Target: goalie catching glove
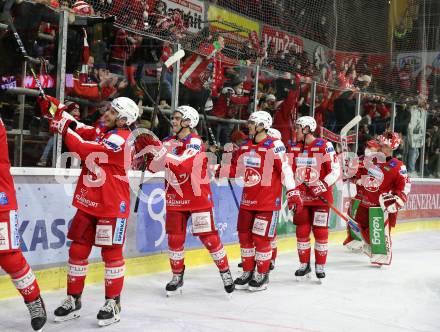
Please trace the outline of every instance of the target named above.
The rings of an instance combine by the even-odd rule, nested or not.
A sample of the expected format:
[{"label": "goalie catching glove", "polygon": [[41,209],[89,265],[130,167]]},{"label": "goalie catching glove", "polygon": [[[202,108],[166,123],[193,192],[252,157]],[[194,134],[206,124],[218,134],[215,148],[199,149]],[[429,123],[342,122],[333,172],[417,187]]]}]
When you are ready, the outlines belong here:
[{"label": "goalie catching glove", "polygon": [[287,191],[286,196],[289,210],[293,210],[295,212],[300,213],[303,208],[303,201],[300,194],[299,190],[292,189],[292,190]]},{"label": "goalie catching glove", "polygon": [[401,208],[404,206],[404,201],[398,196],[391,193],[384,193],[380,195],[379,199],[379,203],[383,211],[390,213],[395,213]]}]

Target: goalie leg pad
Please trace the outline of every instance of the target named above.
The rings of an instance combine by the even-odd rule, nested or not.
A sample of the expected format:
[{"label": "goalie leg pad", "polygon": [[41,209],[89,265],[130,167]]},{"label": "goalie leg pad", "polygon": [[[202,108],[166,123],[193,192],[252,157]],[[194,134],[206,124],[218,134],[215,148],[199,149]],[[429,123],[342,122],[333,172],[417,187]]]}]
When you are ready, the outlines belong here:
[{"label": "goalie leg pad", "polygon": [[392,255],[391,244],[392,246],[389,228],[388,213],[383,211],[382,208],[375,207],[369,209],[370,225],[371,253],[371,257],[370,259],[371,263],[382,265],[388,265],[391,263]]}]

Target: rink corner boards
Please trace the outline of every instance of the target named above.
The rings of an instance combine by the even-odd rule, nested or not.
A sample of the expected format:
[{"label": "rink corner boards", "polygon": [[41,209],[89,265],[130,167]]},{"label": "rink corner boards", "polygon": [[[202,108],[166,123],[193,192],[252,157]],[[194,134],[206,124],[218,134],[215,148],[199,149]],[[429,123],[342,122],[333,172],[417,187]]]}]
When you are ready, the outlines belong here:
[{"label": "rink corner boards", "polygon": [[[169,271],[168,253],[156,254],[126,259],[126,277],[143,275]],[[61,267],[55,267],[34,271],[39,283],[40,287],[43,292],[65,288],[66,284],[66,274],[67,268],[66,265]],[[393,231],[394,236],[395,234],[420,231],[436,231],[440,230],[440,220],[423,220],[411,221],[399,223]],[[209,264],[213,261],[207,250],[203,249],[199,249],[187,250],[185,254],[185,263],[187,267],[191,267]],[[104,266],[102,262],[89,264],[86,284],[98,283],[102,283],[104,279]],[[0,275],[0,299],[15,297],[19,295],[13,285],[8,275]],[[280,252],[296,250],[296,241],[295,236],[291,235],[277,239],[277,245]],[[239,259],[240,255],[239,244],[230,244],[225,246],[228,256],[231,261]],[[329,233],[329,242],[335,244],[342,243],[346,235],[346,231],[337,231]]]}]

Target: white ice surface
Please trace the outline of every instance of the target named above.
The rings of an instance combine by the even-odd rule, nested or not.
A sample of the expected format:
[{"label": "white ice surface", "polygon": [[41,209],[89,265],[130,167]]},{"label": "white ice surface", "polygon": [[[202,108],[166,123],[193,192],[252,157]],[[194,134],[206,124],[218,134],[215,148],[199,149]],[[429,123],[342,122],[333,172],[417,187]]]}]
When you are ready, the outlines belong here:
[{"label": "white ice surface", "polygon": [[[269,288],[263,292],[236,291],[230,300],[225,294],[219,274],[213,265],[197,268],[187,269],[183,294],[168,298],[165,297],[164,287],[170,278],[170,273],[162,273],[141,277],[127,278],[122,297],[122,315],[120,323],[104,328],[105,332],[116,331],[158,331],[162,332],[173,331],[253,331],[397,331],[440,331],[440,232],[419,232],[393,236],[394,255],[391,267],[377,268],[370,266],[365,256],[348,252],[341,245],[331,245],[327,268],[327,277],[323,286],[310,282],[299,283],[294,281],[293,274],[298,265],[296,252],[280,253],[276,268],[271,274]],[[103,285],[86,286],[81,318],[69,322],[54,324],[53,311],[64,297],[65,290],[43,293],[49,316],[44,331],[97,331],[96,313],[103,303]],[[30,331],[27,309],[19,298],[0,301],[0,332]],[[237,261],[231,263],[234,276],[238,275]]]}]

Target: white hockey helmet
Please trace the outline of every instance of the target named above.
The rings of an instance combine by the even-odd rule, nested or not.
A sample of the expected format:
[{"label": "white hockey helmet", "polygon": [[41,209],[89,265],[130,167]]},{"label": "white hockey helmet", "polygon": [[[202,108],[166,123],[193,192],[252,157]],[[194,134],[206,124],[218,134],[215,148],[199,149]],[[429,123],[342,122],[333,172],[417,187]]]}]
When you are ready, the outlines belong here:
[{"label": "white hockey helmet", "polygon": [[267,131],[272,125],[272,117],[268,112],[264,111],[257,111],[250,114],[248,121],[252,121],[255,122],[256,125],[262,125]]},{"label": "white hockey helmet", "polygon": [[208,112],[212,111],[213,107],[213,102],[211,98],[208,98],[205,104],[205,111]]},{"label": "white hockey helmet", "polygon": [[193,107],[184,105],[185,106],[180,106],[175,109],[175,112],[178,112],[182,114],[182,120],[190,120],[190,122],[189,127],[192,129],[196,127],[199,121],[199,114]]},{"label": "white hockey helmet", "polygon": [[125,118],[126,120],[126,124],[129,126],[136,121],[139,115],[139,108],[137,104],[131,99],[126,97],[119,97],[114,99],[111,103],[112,108],[118,112],[118,114],[117,118],[120,119]]},{"label": "white hockey helmet", "polygon": [[312,132],[312,133],[316,130],[317,126],[317,124],[314,118],[310,116],[303,116],[299,118],[298,118],[296,122],[297,125],[301,126],[303,129],[308,126],[310,128],[310,132]]},{"label": "white hockey helmet", "polygon": [[274,128],[269,128],[267,134],[272,137],[277,139],[281,140],[282,136],[279,130],[278,130]]}]

